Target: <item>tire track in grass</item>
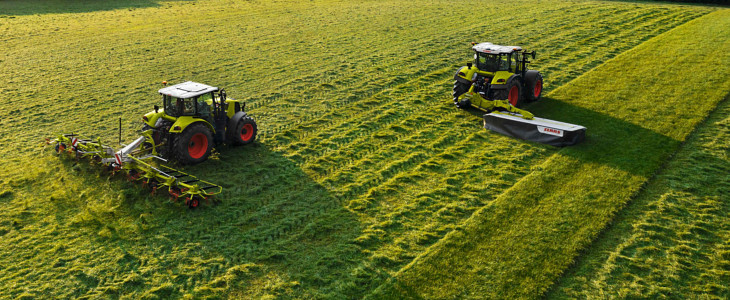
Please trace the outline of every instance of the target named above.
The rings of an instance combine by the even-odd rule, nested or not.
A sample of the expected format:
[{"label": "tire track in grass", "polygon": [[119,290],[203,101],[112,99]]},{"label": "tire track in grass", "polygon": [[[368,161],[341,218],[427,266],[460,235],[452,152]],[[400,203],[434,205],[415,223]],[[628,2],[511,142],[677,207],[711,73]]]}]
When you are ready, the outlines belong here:
[{"label": "tire track in grass", "polygon": [[[449,45],[444,45],[445,49],[436,49],[417,55],[411,57],[414,59],[424,59],[430,56],[425,54],[440,53],[463,52],[462,49],[455,49]],[[329,120],[337,118],[341,113],[339,112],[331,113],[328,115],[322,116],[322,119]],[[384,71],[382,70],[387,70],[387,73],[393,73],[398,70],[391,70],[391,66],[379,66],[373,69]],[[348,101],[343,102],[349,107],[357,107],[358,102]],[[361,99],[365,101],[370,101],[366,98],[370,95],[364,92],[364,97],[354,98],[357,99]],[[435,38],[434,40],[441,40],[454,34],[447,33],[441,38]],[[349,86],[350,82],[338,82],[338,85]],[[331,106],[330,109],[345,109],[343,106]],[[383,88],[387,88],[387,85],[372,89],[373,90],[382,90]],[[421,73],[409,70],[408,74],[416,74]],[[503,25],[505,29],[514,26],[510,25]],[[392,65],[408,65],[401,62]],[[439,57],[452,57],[449,55],[439,55]],[[360,77],[354,76],[351,79],[355,80]],[[372,81],[367,85],[373,86]],[[561,14],[565,12],[556,12],[556,14]],[[481,26],[475,26],[477,29],[482,27]],[[474,30],[475,32],[479,32],[479,30]],[[429,42],[425,44],[430,44],[433,42]],[[414,47],[418,49],[422,47]],[[338,115],[333,117],[334,114]],[[427,48],[426,46],[421,48]]]},{"label": "tire track in grass", "polygon": [[[730,10],[722,10],[698,18],[657,37],[621,55],[550,94],[555,100],[550,112],[573,111],[572,117],[592,130],[585,144],[560,151],[489,205],[477,212],[457,231],[452,232],[401,270],[370,296],[383,297],[533,297],[541,295],[626,202],[635,195],[655,170],[687,136],[698,122],[730,91],[730,84],[717,79],[730,76],[729,56],[722,49],[729,47]],[[684,79],[697,83],[698,91],[686,91],[678,95],[663,90],[663,81],[645,86],[646,91],[635,91],[630,103],[616,101],[611,93],[584,93],[607,73],[623,70],[628,77],[641,81],[647,70],[640,68],[626,71],[624,62],[652,58],[657,64],[643,68],[661,69],[667,78],[676,78],[678,70],[691,66],[705,71],[702,75]],[[687,94],[701,93],[707,101],[696,105],[693,111],[646,120],[637,115],[621,114],[622,109],[636,102],[644,104],[644,112],[649,114],[684,102]],[[725,46],[700,48],[689,46],[696,43]],[[672,54],[677,48],[687,52],[678,57]],[[661,105],[653,102],[657,96],[663,99]],[[626,132],[615,132],[617,126],[623,127]],[[437,286],[426,283],[442,282]],[[635,124],[637,117],[643,122]]]},{"label": "tire track in grass", "polygon": [[[355,141],[351,144],[356,144],[359,142],[367,143],[369,139],[372,139],[372,136],[365,135],[357,141]],[[345,121],[341,123],[343,127],[352,127],[351,124],[358,124],[358,122],[354,122],[349,119],[345,119]],[[377,126],[373,127],[369,126],[364,126],[372,129],[369,131],[379,131],[386,126]],[[381,120],[377,117],[374,119],[371,118],[372,123],[381,124]],[[331,161],[329,158],[325,157],[319,156],[319,161]],[[390,106],[385,104],[377,108],[378,112],[384,110],[383,106]],[[343,151],[342,144],[335,142],[338,146],[339,151]],[[335,136],[325,133],[323,133],[322,136],[326,135],[335,138]],[[298,147],[303,146],[301,141],[297,146]],[[336,151],[334,152],[328,152],[327,154],[338,152]],[[342,132],[337,130],[333,130],[336,132]],[[354,131],[353,129],[348,132]],[[417,79],[416,82],[421,79]],[[387,110],[385,114],[388,114]],[[313,153],[317,153],[314,150]],[[331,168],[328,169],[331,171]]]},{"label": "tire track in grass", "polygon": [[[218,234],[206,232],[206,228],[197,228],[193,223],[195,218],[182,216],[185,220],[179,221],[179,210],[172,210],[169,214],[163,211],[161,216],[132,217],[128,225],[121,219],[118,223],[110,222],[111,229],[117,228],[119,233],[134,232],[122,226],[145,226],[145,218],[149,224],[174,220],[165,226],[166,230],[153,228],[152,232],[159,232],[160,236],[148,233],[141,235],[152,239],[133,243],[117,240],[124,245],[142,248],[150,247],[161,250],[140,250],[129,255],[141,257],[152,254],[154,259],[143,261],[144,268],[131,270],[141,271],[141,278],[132,279],[132,284],[136,281],[154,297],[158,291],[171,293],[169,287],[165,288],[164,283],[171,283],[183,287],[182,291],[201,291],[199,295],[220,295],[220,292],[205,292],[205,288],[218,288],[217,284],[226,282],[213,280],[224,277],[251,276],[250,281],[244,281],[249,286],[276,286],[283,283],[270,278],[286,280],[286,276],[276,277],[275,274],[289,274],[292,281],[298,280],[303,283],[292,292],[293,297],[309,298],[330,296],[339,299],[343,295],[350,295],[354,298],[363,296],[369,289],[355,288],[351,291],[337,286],[360,282],[357,276],[374,279],[362,285],[374,288],[393,272],[471,214],[472,209],[490,201],[489,197],[473,199],[481,195],[492,195],[518,179],[523,174],[490,174],[477,163],[480,156],[492,158],[495,151],[505,151],[505,148],[487,148],[475,151],[485,137],[496,140],[496,144],[522,145],[505,138],[483,132],[475,118],[464,118],[465,113],[446,105],[427,115],[447,118],[443,122],[431,124],[418,117],[419,112],[412,107],[401,111],[398,106],[380,107],[361,111],[389,123],[387,129],[395,132],[382,136],[383,144],[392,145],[384,155],[370,155],[374,152],[385,148],[381,147],[358,148],[353,145],[363,142],[351,133],[337,136],[327,142],[329,147],[351,147],[355,157],[380,158],[381,164],[356,164],[357,172],[366,172],[392,178],[385,178],[373,183],[364,178],[350,178],[346,175],[316,177],[324,184],[332,178],[338,182],[333,185],[334,191],[352,191],[352,199],[373,199],[372,204],[367,204],[361,213],[370,233],[377,235],[371,239],[363,234],[362,246],[365,251],[372,251],[373,255],[353,254],[344,249],[341,253],[333,250],[338,248],[351,249],[354,238],[338,238],[336,234],[320,241],[310,236],[315,235],[329,235],[328,227],[323,225],[323,220],[328,221],[335,226],[350,228],[351,224],[333,217],[323,216],[328,213],[337,212],[341,202],[337,199],[329,199],[329,194],[313,188],[308,178],[294,171],[311,162],[311,157],[319,153],[306,153],[303,160],[296,159],[296,164],[284,158],[269,158],[268,165],[260,166],[241,157],[251,155],[255,161],[261,153],[276,152],[257,149],[244,151],[245,155],[230,157],[235,166],[229,166],[219,161],[211,161],[211,167],[190,167],[197,174],[211,174],[211,178],[223,174],[230,179],[226,187],[226,197],[231,196],[225,207],[213,208],[219,223],[207,221],[203,223],[233,234]],[[498,37],[504,38],[517,36],[508,28],[516,25],[518,21],[505,21],[507,17],[494,18],[490,8],[484,8],[482,14],[491,18],[488,23],[478,24],[463,29],[458,18],[439,23],[438,32],[423,31],[403,39],[404,43],[385,41],[368,45],[389,51],[359,55],[355,52],[347,53],[359,40],[341,47],[342,51],[330,53],[341,55],[347,54],[345,61],[331,60],[316,61],[327,56],[316,53],[307,57],[314,61],[297,67],[301,74],[332,63],[343,68],[347,64],[357,70],[342,77],[341,86],[324,93],[316,87],[307,86],[318,81],[329,82],[337,74],[324,72],[316,76],[300,74],[286,76],[281,73],[269,74],[265,72],[253,73],[266,78],[266,80],[253,80],[237,85],[244,90],[254,93],[270,90],[278,90],[279,95],[267,94],[266,102],[252,99],[251,104],[271,104],[271,107],[252,105],[251,111],[256,114],[262,114],[269,110],[279,109],[278,116],[272,113],[271,123],[261,117],[262,127],[276,132],[271,125],[278,121],[284,124],[281,128],[287,130],[316,123],[307,119],[316,117],[332,108],[355,107],[362,101],[393,101],[387,97],[401,98],[400,94],[392,93],[378,94],[381,89],[401,90],[447,101],[450,87],[446,81],[439,84],[439,70],[446,68],[453,57],[464,57],[462,48],[454,47],[469,36],[495,35],[490,31],[486,33],[485,28],[500,30]],[[87,267],[91,272],[79,272],[82,283],[98,278],[99,285],[97,289],[79,287],[77,296],[100,295],[103,288],[113,288],[117,281],[93,272],[107,270],[99,261],[106,262],[100,252],[121,254],[118,248],[102,239],[99,243],[69,242],[68,245],[87,245],[104,249],[89,255],[95,259],[77,263],[70,261],[76,271]],[[121,78],[125,85],[134,89],[144,88],[144,91],[135,91],[127,97],[146,96],[153,88],[143,77],[153,74],[165,74],[144,66],[149,62],[139,58],[133,60],[128,70],[134,71]],[[168,71],[188,74],[184,68],[192,66],[201,70],[200,78],[207,80],[218,79],[225,73],[216,67],[199,64],[188,64],[181,60],[169,60],[164,63],[173,67]],[[296,98],[313,91],[325,95],[333,95],[364,92],[334,105],[327,103],[306,103]],[[267,39],[255,45],[260,50],[273,52],[259,57],[263,64],[270,65],[278,61],[289,62],[288,60],[276,60],[276,54],[289,55],[294,53],[290,50],[279,49],[275,46],[264,47],[266,41],[279,41],[286,36],[275,36],[279,40]],[[101,88],[116,90],[125,88],[112,87],[90,80],[83,80],[88,76],[78,76],[79,83],[88,86],[71,94],[75,97],[85,96]],[[104,228],[94,227],[93,220],[110,220],[96,216],[87,216],[86,223],[75,224],[86,231],[80,236],[90,235],[95,236],[97,229],[104,235]],[[458,179],[474,171],[482,171],[485,175],[496,177],[493,185],[482,186],[477,178],[467,178],[463,183]],[[415,65],[429,65],[418,72],[437,75],[432,78],[424,77],[425,83],[421,85],[408,81]],[[248,273],[245,269],[233,269],[239,264],[253,261],[266,270],[279,271],[270,273]],[[416,144],[429,138],[427,130],[454,130],[446,137],[436,138],[421,145],[400,144],[401,141]],[[91,56],[105,49],[97,46],[104,41],[113,40],[118,35],[90,40],[94,45],[88,49]],[[149,103],[140,103],[125,107],[130,111],[129,116],[137,118],[140,112],[149,109]],[[105,112],[83,128],[96,131],[104,119],[114,115]],[[71,280],[61,281],[55,280],[59,287],[47,287],[42,291],[49,291],[48,296],[76,282]],[[542,5],[550,8],[555,16],[562,8],[571,7],[573,3],[553,2]],[[393,197],[385,194],[393,192],[397,183],[405,186],[409,184],[415,190],[402,193],[392,193]],[[232,60],[224,59],[222,65],[244,64],[252,60],[247,57]],[[229,178],[231,173],[241,172],[242,167],[254,180],[253,184],[248,178]],[[36,282],[26,285],[30,288],[40,282],[33,273],[23,274],[25,282]],[[281,142],[275,139],[267,139],[262,145],[288,146],[289,141]],[[110,209],[99,203],[91,211],[98,209],[101,216],[108,216]],[[343,114],[334,114],[333,118],[346,125],[350,117]],[[370,75],[371,73],[384,74],[406,74],[394,79]],[[409,156],[393,157],[386,154],[404,151],[415,151]],[[191,52],[192,46],[173,52],[157,52],[169,55]],[[540,13],[526,10],[516,18],[528,18]],[[347,41],[352,35],[339,33],[333,41]],[[138,55],[134,45],[130,43],[124,55]],[[375,131],[359,133],[366,140],[380,134]],[[164,48],[170,43],[152,38],[147,40]],[[76,61],[84,64],[84,68],[93,67],[101,63],[101,59],[95,62]],[[126,201],[124,205],[144,206],[146,201]],[[343,158],[327,152],[330,161],[339,163]],[[196,257],[202,253],[214,258],[188,261],[192,257]],[[119,194],[119,189],[110,188],[103,197]],[[93,101],[85,98],[75,104],[98,105]],[[58,89],[61,85],[53,83],[42,83],[51,90]],[[447,204],[451,199],[471,203],[467,205]],[[63,119],[56,126],[60,128],[75,122]],[[158,274],[169,274],[170,271],[175,278],[167,281]],[[381,80],[382,85],[369,86],[370,79]],[[436,178],[409,176],[410,173],[422,173]],[[437,222],[428,219],[434,210],[438,212]],[[138,31],[143,34],[156,34],[154,29]],[[125,211],[116,213],[117,218],[131,215]],[[427,101],[413,105],[421,108],[429,106]],[[130,209],[134,213],[147,213],[146,209]],[[331,168],[332,164],[322,161],[322,169]],[[204,41],[199,46],[215,45],[213,41]],[[432,93],[421,92],[417,88],[434,89]],[[167,246],[172,241],[181,244],[171,249]],[[329,133],[346,127],[325,128]],[[534,5],[526,1],[525,4],[517,7],[520,12],[527,5]],[[281,43],[279,48],[298,44],[294,43]],[[64,72],[59,72],[54,79],[63,79]],[[224,263],[216,260],[222,257],[232,260]],[[314,244],[318,242],[333,244],[327,247]],[[535,22],[528,28],[537,28],[541,22]],[[530,36],[538,36],[541,32],[533,30]],[[270,170],[276,170],[281,173],[273,177]],[[412,48],[423,48],[429,51],[412,51]],[[359,270],[364,270],[365,274],[351,275]],[[307,137],[311,135],[297,133],[296,137]],[[451,7],[454,3],[444,2],[440,4]],[[586,12],[592,7],[582,8],[577,11]],[[440,100],[435,102],[429,105],[443,105]],[[222,78],[219,82],[230,81],[235,79]],[[47,237],[51,240],[56,239],[51,232]],[[398,36],[397,31],[390,35],[383,35],[390,37]],[[381,238],[378,230],[387,231]],[[210,169],[221,169],[219,173],[211,172]],[[200,252],[190,251],[189,248],[200,249]],[[441,167],[452,162],[454,166]],[[452,190],[461,187],[463,192]],[[428,10],[429,15],[438,10]],[[33,247],[32,242],[23,245]],[[367,258],[358,262],[362,255]],[[90,120],[74,120],[78,122],[85,122]],[[515,157],[518,163],[523,158]],[[379,36],[369,34],[367,38]],[[318,97],[309,97],[302,100],[313,99]],[[252,293],[244,295],[266,295]],[[404,198],[401,202],[394,197]],[[404,13],[406,17],[415,14]],[[65,109],[72,106],[58,106]],[[317,146],[310,149],[324,149]],[[50,65],[58,61],[48,61]],[[297,90],[287,92],[287,88]],[[333,274],[328,277],[320,274]],[[425,224],[423,232],[419,230]],[[62,172],[57,167],[55,172]],[[454,197],[458,192],[461,197]],[[389,222],[394,227],[387,227]],[[290,111],[298,113],[289,115]],[[304,115],[301,122],[297,120]],[[413,5],[404,2],[399,4]],[[347,219],[349,215],[340,217]],[[156,296],[164,297],[164,293]],[[500,27],[494,27],[498,22]],[[361,120],[356,117],[351,120]],[[43,173],[49,176],[53,173]],[[324,250],[325,254],[317,252]],[[429,19],[428,24],[434,23]],[[33,120],[25,119],[29,123]],[[162,209],[153,209],[157,212]]]},{"label": "tire track in grass", "polygon": [[[328,120],[339,119],[335,116],[332,115],[334,114],[341,115],[340,111],[335,113],[331,114],[323,117],[321,118],[324,119]],[[349,119],[342,119],[345,120],[340,125],[344,127],[348,126],[349,122],[348,124]],[[558,65],[562,63],[563,62],[558,61],[557,62],[553,62],[553,65]],[[324,124],[319,124],[319,122],[321,122],[321,120],[317,120],[318,124],[316,126],[319,127]],[[363,98],[363,101],[372,101],[365,98]],[[359,102],[354,102],[353,105],[355,105],[359,104]],[[299,140],[295,135],[293,139]],[[327,135],[327,133],[323,133],[322,135]],[[291,129],[296,131],[296,128]],[[634,33],[629,33],[632,34]]]},{"label": "tire track in grass", "polygon": [[[408,261],[403,261],[403,259],[408,259],[412,254],[407,254],[403,257],[399,257],[399,255],[394,255],[391,250],[383,250],[378,252],[372,256],[375,261],[371,264],[379,265],[380,263],[387,262],[384,267],[387,269],[389,267],[394,270],[397,270],[397,267],[393,268],[392,266],[397,266],[402,263]],[[389,190],[389,188],[380,188],[385,185],[380,182],[376,180],[371,180],[372,184],[358,185],[358,187],[354,187],[351,185],[347,185],[348,188],[356,188],[356,191],[354,192],[350,189],[346,195],[360,194],[367,190],[366,197],[371,196],[376,191],[381,190]],[[365,244],[372,243],[373,241],[370,235],[373,232],[382,232],[382,229],[376,226],[366,230],[367,234],[365,234],[362,238]],[[386,178],[390,176],[387,174],[397,174],[396,175],[401,173],[391,173],[390,168],[393,166],[390,164],[385,164],[384,169],[379,170],[380,175],[372,176],[373,177],[382,178]],[[438,239],[444,232],[440,232],[435,234],[431,232],[427,234],[431,237],[427,239],[433,241]],[[400,240],[396,243],[408,243],[405,238]],[[356,171],[359,172],[364,170],[359,166],[358,166]],[[380,151],[389,152],[387,153],[393,152],[386,149],[380,149]],[[412,236],[417,236],[421,232],[415,232]],[[405,160],[409,162],[412,158],[412,156]],[[385,245],[384,249],[389,249],[390,246]],[[412,240],[417,240],[420,238],[416,237]],[[386,172],[387,177],[381,172]],[[387,239],[389,237],[380,237],[380,239],[385,238]],[[377,212],[377,210],[369,212],[370,213]],[[409,153],[408,151],[404,151],[405,153]],[[474,185],[478,187],[478,183]],[[429,245],[428,241],[425,245]],[[361,195],[360,199],[364,198]],[[369,263],[364,265],[370,265]],[[410,252],[413,253],[418,253],[416,252]],[[359,164],[353,163],[355,165]],[[336,159],[333,161],[337,161]]]}]

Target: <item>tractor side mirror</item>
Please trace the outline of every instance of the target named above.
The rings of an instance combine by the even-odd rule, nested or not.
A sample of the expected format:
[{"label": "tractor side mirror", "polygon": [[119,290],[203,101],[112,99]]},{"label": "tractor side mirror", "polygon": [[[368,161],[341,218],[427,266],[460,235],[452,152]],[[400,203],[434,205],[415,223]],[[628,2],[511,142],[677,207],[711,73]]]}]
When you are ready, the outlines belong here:
[{"label": "tractor side mirror", "polygon": [[154,105],[154,109],[155,113],[158,113],[159,107],[158,105]]}]

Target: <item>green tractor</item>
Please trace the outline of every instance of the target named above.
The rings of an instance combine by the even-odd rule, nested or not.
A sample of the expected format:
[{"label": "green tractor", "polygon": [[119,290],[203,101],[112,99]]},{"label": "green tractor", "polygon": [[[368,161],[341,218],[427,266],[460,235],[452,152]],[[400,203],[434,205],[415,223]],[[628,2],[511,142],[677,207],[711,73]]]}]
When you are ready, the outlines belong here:
[{"label": "green tractor", "polygon": [[257,126],[253,118],[244,112],[245,102],[227,98],[225,90],[199,83],[189,81],[160,89],[159,92],[162,96],[162,108],[156,105],[153,111],[146,114],[142,117],[144,124],[142,131],[147,140],[141,148],[150,150],[152,154],[175,160],[183,164],[195,164],[205,161],[211,153],[213,146],[222,144],[235,145],[246,145],[254,142],[257,134]]},{"label": "green tractor", "polygon": [[502,46],[489,43],[472,43],[474,52],[474,64],[470,63],[456,71],[453,92],[453,99],[456,106],[462,108],[473,106],[489,111],[495,108],[493,101],[474,101],[473,97],[461,97],[466,94],[475,94],[481,96],[476,98],[483,100],[508,100],[509,105],[519,109],[524,103],[540,100],[543,87],[543,80],[541,74],[535,70],[528,70],[526,65],[530,62],[528,56],[535,58],[535,51],[527,52],[520,47],[514,46]]}]

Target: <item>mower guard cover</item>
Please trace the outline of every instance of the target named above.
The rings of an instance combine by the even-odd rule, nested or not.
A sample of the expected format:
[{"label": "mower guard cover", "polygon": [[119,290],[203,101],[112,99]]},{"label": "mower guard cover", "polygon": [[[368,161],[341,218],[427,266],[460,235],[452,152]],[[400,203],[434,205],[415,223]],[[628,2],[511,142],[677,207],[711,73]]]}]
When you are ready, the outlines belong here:
[{"label": "mower guard cover", "polygon": [[574,145],[584,140],[585,136],[586,128],[582,126],[573,124],[546,119],[536,117],[530,120],[522,118],[521,114],[502,112],[494,112],[483,115],[485,128],[505,135],[522,139],[551,145],[560,147]]}]

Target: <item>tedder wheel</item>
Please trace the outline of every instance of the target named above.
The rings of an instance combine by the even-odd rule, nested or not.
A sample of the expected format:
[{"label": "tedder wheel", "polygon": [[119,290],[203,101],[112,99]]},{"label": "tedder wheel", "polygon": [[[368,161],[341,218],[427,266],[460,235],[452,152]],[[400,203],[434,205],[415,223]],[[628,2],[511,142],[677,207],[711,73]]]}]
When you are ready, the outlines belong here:
[{"label": "tedder wheel", "polygon": [[196,196],[194,196],[187,200],[186,201],[186,205],[191,209],[197,208],[200,204],[200,201],[198,197]]},{"label": "tedder wheel", "polygon": [[57,143],[54,148],[57,154],[61,153],[62,152],[66,149],[66,145],[63,143]]},{"label": "tedder wheel", "polygon": [[517,107],[521,107],[523,102],[523,98],[521,86],[519,78],[514,76],[508,80],[507,84],[507,88],[504,90],[500,90],[497,94],[495,98],[499,100],[507,99],[511,105]]},{"label": "tedder wheel", "polygon": [[459,96],[469,91],[470,86],[467,84],[460,82],[456,79],[454,82],[453,92],[452,93],[454,102],[458,108],[466,108],[470,106],[470,103],[467,101],[458,102],[458,100]]},{"label": "tedder wheel", "polygon": [[230,137],[232,140],[234,145],[244,145],[252,143],[255,139],[257,134],[257,126],[253,118],[246,116],[241,118],[236,126],[235,132],[231,133]]},{"label": "tedder wheel", "polygon": [[174,147],[178,161],[183,164],[196,164],[205,161],[211,153],[213,142],[212,135],[210,129],[201,123],[190,124],[176,139]]},{"label": "tedder wheel", "polygon": [[525,77],[525,97],[528,102],[538,101],[541,96],[543,88],[543,79],[541,75],[538,71],[533,70],[529,70]]}]

